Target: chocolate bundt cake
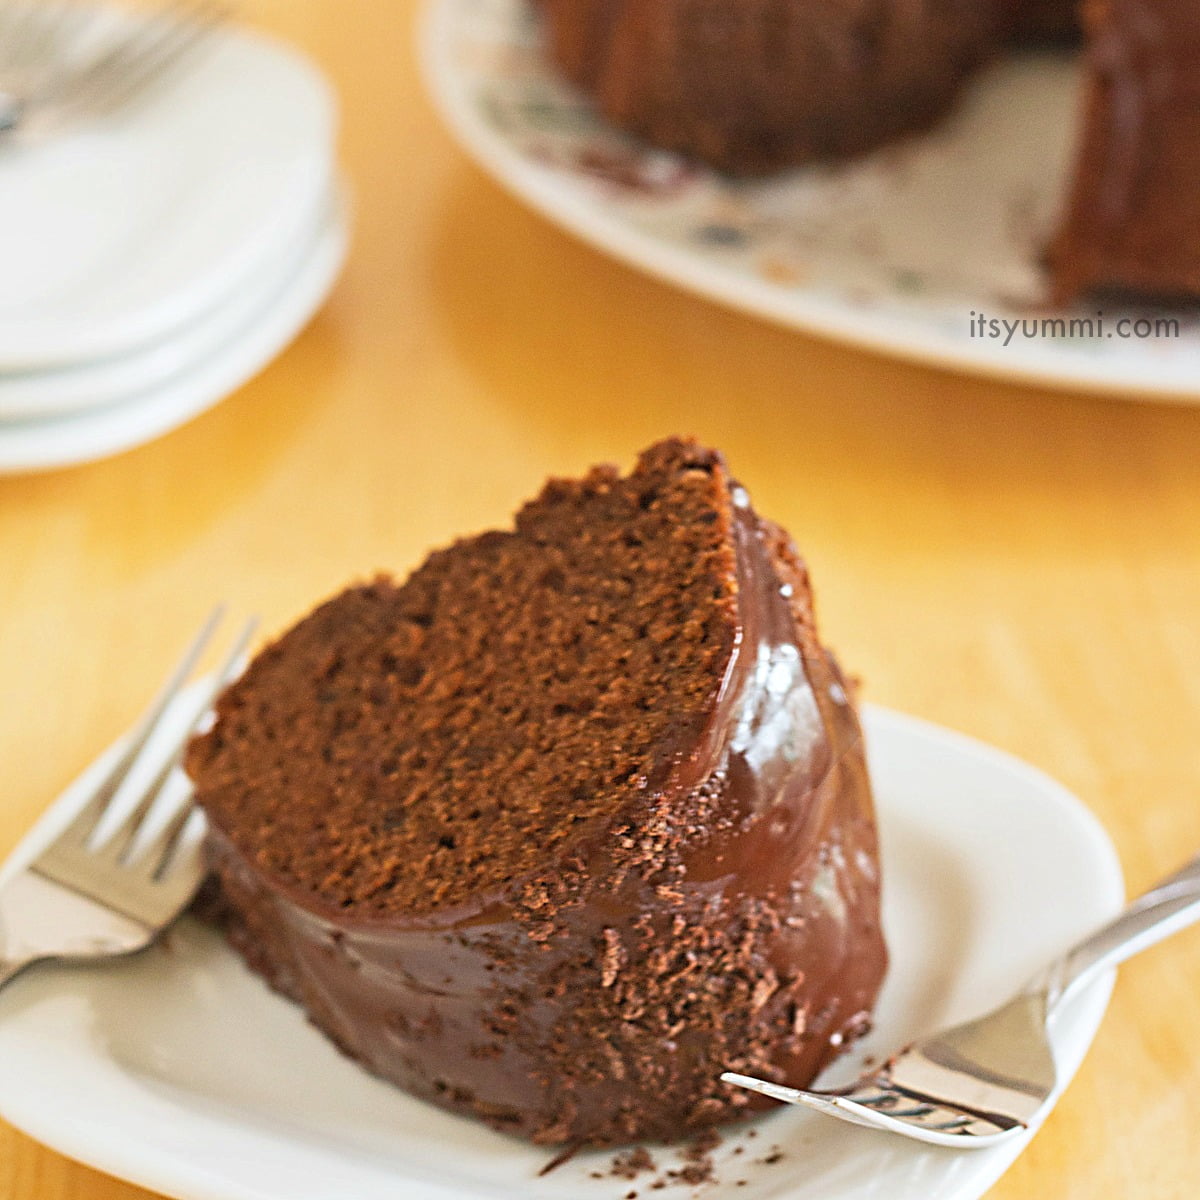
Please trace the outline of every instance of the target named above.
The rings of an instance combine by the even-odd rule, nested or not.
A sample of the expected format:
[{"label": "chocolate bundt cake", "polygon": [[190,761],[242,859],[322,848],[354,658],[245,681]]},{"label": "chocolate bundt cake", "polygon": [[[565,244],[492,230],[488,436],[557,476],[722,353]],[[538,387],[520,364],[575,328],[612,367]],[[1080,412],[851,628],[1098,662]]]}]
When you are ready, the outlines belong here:
[{"label": "chocolate bundt cake", "polygon": [[838,666],[816,638],[807,573],[786,533],[755,514],[718,453],[678,439],[650,448],[626,478],[603,466],[578,481],[555,480],[518,514],[513,531],[483,533],[435,553],[402,585],[383,577],[337,595],[264,650],[219,701],[215,726],[191,745],[186,763],[209,823],[207,849],[228,934],[254,970],[305,1007],[313,1022],[363,1066],[420,1096],[545,1144],[675,1137],[745,1112],[750,1096],[717,1080],[729,1068],[803,1085],[866,1028],[884,968],[875,826],[858,719]]},{"label": "chocolate bundt cake", "polygon": [[1088,98],[1073,190],[1050,256],[1054,289],[1061,303],[1097,289],[1165,297],[1200,295],[1200,6],[1193,0],[777,0],[538,0],[553,60],[610,121],[664,148],[699,157],[727,173],[750,174],[858,154],[930,125],[948,111],[974,69],[1015,43],[1059,41],[1084,35]]},{"label": "chocolate bundt cake", "polygon": [[1200,296],[1200,3],[1190,0],[1095,0],[1084,8],[1088,36],[1086,116],[1079,165],[1065,220],[1050,253],[1058,294],[1065,300],[1086,292],[1127,292],[1170,300]]},{"label": "chocolate bundt cake", "polygon": [[657,145],[699,157],[735,174],[759,173],[794,164],[867,151],[942,117],[959,91],[962,81],[994,49],[1004,24],[997,0],[916,0],[899,4],[876,0],[574,0],[540,0],[552,54],[571,79],[589,93],[607,118]]}]

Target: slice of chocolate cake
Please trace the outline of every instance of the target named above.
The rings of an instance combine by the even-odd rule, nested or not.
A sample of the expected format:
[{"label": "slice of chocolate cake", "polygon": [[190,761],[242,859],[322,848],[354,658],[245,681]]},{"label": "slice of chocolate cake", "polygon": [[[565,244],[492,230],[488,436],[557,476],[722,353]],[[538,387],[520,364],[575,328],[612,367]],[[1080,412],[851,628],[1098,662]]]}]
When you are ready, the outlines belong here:
[{"label": "slice of chocolate cake", "polygon": [[866,1027],[884,969],[875,826],[858,722],[841,674],[816,637],[806,572],[786,534],[755,514],[718,453],[675,439],[649,449],[628,477],[600,467],[579,481],[554,481],[517,515],[514,531],[486,533],[434,554],[402,585],[383,577],[335,596],[262,653],[220,700],[215,728],[192,745],[187,764],[211,826],[207,846],[230,936],[254,969],[305,1007],[314,1023],[364,1066],[414,1093],[545,1144],[671,1138],[744,1112],[750,1095],[717,1082],[727,1068],[803,1085]]}]

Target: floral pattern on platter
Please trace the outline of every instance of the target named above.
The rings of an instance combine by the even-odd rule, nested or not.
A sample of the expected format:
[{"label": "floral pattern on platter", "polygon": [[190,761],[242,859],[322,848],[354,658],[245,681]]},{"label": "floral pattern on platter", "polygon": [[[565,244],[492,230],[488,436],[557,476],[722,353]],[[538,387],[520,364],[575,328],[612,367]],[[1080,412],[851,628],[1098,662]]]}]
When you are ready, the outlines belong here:
[{"label": "floral pattern on platter", "polygon": [[[585,99],[559,78],[544,52],[537,15],[530,0],[437,0],[431,15],[427,60],[434,92],[466,143],[499,177],[532,200],[520,179],[538,175],[539,208],[621,257],[691,289],[789,325],[944,365],[1048,383],[1200,401],[1200,313],[1161,314],[1103,309],[1103,333],[1088,335],[1086,325],[1041,326],[1055,318],[1095,318],[1100,305],[1062,315],[1048,308],[1041,256],[1068,188],[1081,77],[1073,57],[1058,53],[1026,54],[986,69],[952,114],[932,132],[851,162],[795,170],[765,179],[739,181],[621,134],[595,115]],[[1168,315],[1178,323],[1178,335],[1128,339],[1116,332],[1121,317]],[[1028,323],[1003,344],[1007,327],[979,324],[984,320],[1038,322],[1038,337]]]}]

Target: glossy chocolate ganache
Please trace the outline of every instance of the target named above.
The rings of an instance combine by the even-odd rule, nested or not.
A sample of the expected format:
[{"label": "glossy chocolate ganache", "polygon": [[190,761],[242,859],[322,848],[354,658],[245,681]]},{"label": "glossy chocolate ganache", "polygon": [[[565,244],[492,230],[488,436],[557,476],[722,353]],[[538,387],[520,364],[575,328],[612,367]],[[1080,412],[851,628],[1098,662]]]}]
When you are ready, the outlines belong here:
[{"label": "glossy chocolate ganache", "polygon": [[[208,851],[229,936],[255,971],[304,1006],[313,1022],[363,1066],[419,1096],[545,1144],[665,1139],[736,1116],[754,1101],[717,1081],[730,1068],[802,1086],[866,1028],[887,960],[880,932],[876,834],[859,722],[838,667],[816,639],[806,572],[785,533],[756,515],[719,455],[685,440],[653,446],[627,478],[602,468],[581,481],[556,481],[519,515],[515,532],[473,538],[435,556],[402,587],[381,579],[337,596],[264,652],[221,701],[215,729],[194,744],[187,763],[210,822]],[[470,637],[454,566],[485,574],[511,566],[504,603],[535,612],[540,595],[521,595],[520,578],[595,624],[541,620],[508,634],[502,657],[473,643],[486,689],[500,661],[525,680],[533,704],[554,685],[539,678],[546,638],[575,648],[585,673],[599,645],[615,654],[602,668],[622,686],[601,685],[563,716],[561,696],[547,710],[607,764],[605,737],[634,748],[643,725],[655,732],[634,775],[618,753],[618,786],[593,785],[607,799],[599,809],[583,793],[541,810],[510,774],[498,799],[488,789],[501,770],[480,750],[470,789],[455,801],[486,812],[506,863],[478,859],[487,834],[450,822],[429,855],[410,839],[386,881],[350,886],[334,838],[357,840],[370,859],[369,831],[387,857],[389,812],[402,837],[443,794],[398,767],[397,792],[380,805],[381,774],[362,767],[371,750],[351,732],[364,723],[379,738],[366,705],[382,698],[357,651],[413,612],[406,599],[420,592],[423,645],[435,657],[439,622],[454,608],[453,637]],[[305,683],[320,663],[339,665],[335,715],[314,724]],[[262,796],[318,793],[303,822]],[[519,705],[509,735],[520,748],[535,744]],[[693,623],[669,607],[682,588],[699,614]],[[440,696],[433,667],[414,687]],[[586,753],[575,749],[561,770],[577,772]],[[395,746],[377,745],[375,759],[395,763]],[[575,563],[577,590],[561,567],[563,553]],[[679,714],[671,711],[672,671],[678,675]],[[420,720],[419,694],[401,718]],[[425,808],[404,817],[411,792]],[[504,841],[514,821],[526,836]],[[489,619],[481,636],[502,637]],[[310,843],[287,854],[305,830]]]}]

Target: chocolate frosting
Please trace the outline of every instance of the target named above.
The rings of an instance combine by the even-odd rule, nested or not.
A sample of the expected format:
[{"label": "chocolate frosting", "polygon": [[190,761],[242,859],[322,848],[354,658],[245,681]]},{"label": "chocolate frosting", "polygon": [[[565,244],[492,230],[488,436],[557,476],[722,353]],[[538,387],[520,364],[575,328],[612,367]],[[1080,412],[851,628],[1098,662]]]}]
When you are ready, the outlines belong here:
[{"label": "chocolate frosting", "polygon": [[[422,917],[360,916],[269,875],[242,853],[225,830],[211,823],[207,847],[232,941],[273,986],[303,1004],[313,1022],[365,1068],[427,1099],[546,1144],[672,1138],[755,1106],[748,1094],[718,1083],[720,1071],[733,1068],[804,1086],[866,1026],[887,961],[880,930],[876,836],[860,726],[841,674],[812,631],[807,579],[779,531],[754,515],[742,489],[734,489],[740,630],[709,725],[693,752],[676,763],[652,811],[626,812],[586,831],[571,854],[534,875]],[[639,861],[629,848],[647,842],[657,849]]]}]

